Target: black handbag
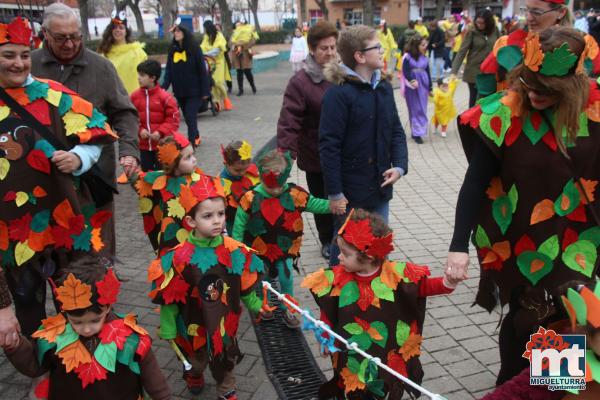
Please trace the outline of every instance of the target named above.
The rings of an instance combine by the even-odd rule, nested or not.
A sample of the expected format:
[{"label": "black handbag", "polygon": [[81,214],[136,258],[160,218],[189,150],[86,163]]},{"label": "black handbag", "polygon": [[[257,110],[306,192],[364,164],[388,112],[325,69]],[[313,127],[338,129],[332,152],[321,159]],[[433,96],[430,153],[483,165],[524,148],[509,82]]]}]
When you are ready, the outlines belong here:
[{"label": "black handbag", "polygon": [[[113,201],[113,195],[119,193],[114,183],[104,175],[97,165],[93,165],[90,170],[83,174],[79,177],[82,184],[86,185],[96,206],[101,207]],[[51,132],[49,128],[40,123],[35,117],[19,104],[2,88],[0,88],[0,98],[15,112],[33,129],[44,139],[48,141],[55,149],[59,150],[68,151],[65,145]]]}]

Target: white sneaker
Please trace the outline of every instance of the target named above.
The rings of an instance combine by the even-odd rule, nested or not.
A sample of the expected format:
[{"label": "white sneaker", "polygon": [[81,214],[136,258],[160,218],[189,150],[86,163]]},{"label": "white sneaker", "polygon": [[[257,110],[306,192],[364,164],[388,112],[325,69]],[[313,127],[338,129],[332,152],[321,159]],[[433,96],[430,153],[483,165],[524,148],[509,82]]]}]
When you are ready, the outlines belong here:
[{"label": "white sneaker", "polygon": [[442,138],[446,138],[447,136],[446,132],[442,131],[440,134]]}]

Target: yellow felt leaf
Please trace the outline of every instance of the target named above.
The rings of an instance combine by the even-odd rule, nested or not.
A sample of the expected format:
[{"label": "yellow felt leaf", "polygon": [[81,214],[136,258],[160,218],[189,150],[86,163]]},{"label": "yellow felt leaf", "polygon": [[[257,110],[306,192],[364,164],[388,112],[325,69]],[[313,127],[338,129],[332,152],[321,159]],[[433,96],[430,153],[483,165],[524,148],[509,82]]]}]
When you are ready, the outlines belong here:
[{"label": "yellow felt leaf", "polygon": [[151,199],[147,198],[141,198],[138,204],[139,212],[143,214],[148,213],[152,208],[153,204]]},{"label": "yellow felt leaf", "polygon": [[222,182],[224,190],[226,194],[230,194],[231,193],[231,189],[232,181],[228,179],[222,179]]},{"label": "yellow felt leaf", "polygon": [[189,236],[189,231],[183,228],[182,228],[177,231],[176,236],[178,243],[182,243],[186,241]]},{"label": "yellow felt leaf", "polygon": [[89,119],[84,115],[75,113],[69,110],[62,118],[65,125],[66,134],[67,136],[78,133],[83,132],[87,129],[87,124],[89,123]]},{"label": "yellow felt leaf", "polygon": [[62,92],[56,91],[52,89],[48,89],[46,99],[48,102],[56,107],[58,107],[59,104],[62,96]]},{"label": "yellow felt leaf", "polygon": [[239,150],[238,151],[238,155],[240,156],[241,160],[247,160],[251,158],[252,156],[252,147],[248,142],[244,141],[243,141],[241,146]]},{"label": "yellow felt leaf", "polygon": [[3,158],[0,158],[0,180],[4,180],[7,175],[9,170],[10,170],[10,163],[7,159]]},{"label": "yellow felt leaf", "polygon": [[2,120],[6,118],[10,114],[10,110],[9,107],[5,106],[1,106],[3,107],[0,107],[0,120]]},{"label": "yellow felt leaf", "polygon": [[189,324],[187,328],[187,334],[190,336],[196,336],[198,335],[197,331],[199,326],[196,324]]},{"label": "yellow felt leaf", "polygon": [[29,197],[29,196],[27,193],[20,191],[16,193],[16,197],[15,201],[17,206],[19,207],[26,203],[28,201]]},{"label": "yellow felt leaf", "polygon": [[23,264],[33,257],[35,253],[29,246],[27,241],[23,242],[16,243],[15,250],[15,260],[18,267]]},{"label": "yellow felt leaf", "polygon": [[222,317],[220,321],[220,327],[219,325],[220,331],[221,336],[225,336],[224,318],[225,317]]},{"label": "yellow felt leaf", "polygon": [[167,202],[168,208],[168,215],[172,217],[176,217],[182,219],[185,215],[185,210],[181,204],[179,202],[177,198],[173,198]]},{"label": "yellow felt leaf", "polygon": [[167,287],[174,275],[174,270],[171,268],[164,274],[165,278],[160,287],[161,290]]}]

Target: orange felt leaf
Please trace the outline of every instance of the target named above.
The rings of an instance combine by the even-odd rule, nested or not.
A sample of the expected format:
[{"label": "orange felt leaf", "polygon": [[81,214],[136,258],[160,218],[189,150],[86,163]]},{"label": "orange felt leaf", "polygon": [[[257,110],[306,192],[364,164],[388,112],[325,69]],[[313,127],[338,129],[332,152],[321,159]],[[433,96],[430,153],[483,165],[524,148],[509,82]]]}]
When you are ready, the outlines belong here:
[{"label": "orange felt leaf", "polygon": [[186,185],[182,185],[179,196],[179,202],[186,212],[188,212],[196,205],[197,201],[195,197],[192,192],[190,187]]},{"label": "orange felt leaf", "polygon": [[576,325],[576,312],[574,307],[567,297],[563,295],[561,298],[566,309],[569,317],[572,332],[573,331],[575,331]]},{"label": "orange felt leaf", "polygon": [[147,279],[150,283],[151,282],[157,279],[161,276],[163,275],[163,270],[162,268],[160,259],[154,259],[150,264],[148,268],[147,275]]},{"label": "orange felt leaf", "polygon": [[48,194],[47,193],[43,188],[39,186],[35,186],[33,192],[34,197],[39,198],[44,197]]},{"label": "orange felt leaf", "polygon": [[76,341],[62,349],[62,350],[56,354],[62,359],[62,362],[66,369],[67,373],[78,367],[79,365],[91,362],[91,356],[89,352],[85,346],[80,340],[76,340]]},{"label": "orange felt leaf", "polygon": [[257,282],[258,278],[258,274],[256,271],[252,272],[251,272],[244,270],[241,276],[241,287],[242,291],[248,290],[250,288]]},{"label": "orange felt leaf", "polygon": [[381,308],[380,301],[380,299],[378,297],[374,296],[372,301],[371,305],[377,308]]},{"label": "orange felt leaf", "polygon": [[561,194],[560,206],[561,210],[565,211],[568,210],[571,204],[571,199],[570,201],[569,197],[564,194]]},{"label": "orange felt leaf", "polygon": [[503,261],[507,260],[510,256],[511,255],[510,242],[508,241],[502,241],[504,242],[499,242],[495,243],[492,247],[492,251],[498,255],[501,259]]},{"label": "orange felt leaf", "polygon": [[90,285],[83,283],[78,279],[77,280],[71,272],[63,283],[64,284],[56,289],[56,297],[61,302],[63,311],[73,310],[86,308],[92,305],[91,301],[90,301],[92,294]]},{"label": "orange felt leaf", "polygon": [[43,329],[35,332],[32,335],[33,338],[42,338],[46,340],[50,343],[54,343],[57,336],[63,333],[66,325],[66,320],[62,314],[60,314],[44,319],[43,318],[42,323]]},{"label": "orange felt leaf", "polygon": [[365,389],[366,385],[358,379],[358,375],[354,374],[345,366],[340,373],[341,376],[344,382],[344,389],[346,393],[348,393],[357,390],[361,390]]},{"label": "orange felt leaf", "polygon": [[407,361],[412,357],[420,355],[420,346],[423,340],[422,336],[418,334],[411,333],[399,351],[405,361]]},{"label": "orange felt leaf", "polygon": [[498,256],[492,251],[493,252],[488,252],[484,258],[481,262],[483,264],[487,264],[495,262],[497,260]]},{"label": "orange felt leaf", "polygon": [[3,43],[8,41],[7,34],[7,24],[0,24],[0,43]]},{"label": "orange felt leaf", "polygon": [[228,251],[232,252],[241,247],[239,242],[228,236],[224,236],[223,239],[223,244]]},{"label": "orange felt leaf", "polygon": [[131,314],[127,314],[124,319],[124,324],[140,335],[148,335],[148,333],[145,329],[138,325],[136,319],[135,315]]},{"label": "orange felt leaf", "polygon": [[156,222],[161,221],[163,217],[163,213],[160,207],[159,206],[155,206],[153,210],[153,217]]},{"label": "orange felt leaf", "polygon": [[584,299],[587,306],[587,320],[589,324],[596,328],[600,327],[600,301],[589,288],[585,287],[580,291],[580,296]]},{"label": "orange felt leaf", "polygon": [[596,122],[600,122],[600,101],[597,101],[592,104],[586,107],[586,113],[589,119]]},{"label": "orange felt leaf", "polygon": [[317,271],[313,273],[307,275],[302,282],[301,285],[302,288],[306,288],[310,290],[314,293],[319,293],[329,287],[330,285],[323,268],[322,268]]},{"label": "orange felt leaf", "polygon": [[5,251],[8,249],[9,243],[9,238],[8,227],[5,221],[0,220],[0,250]]},{"label": "orange felt leaf", "polygon": [[288,249],[288,253],[292,255],[296,256],[300,253],[299,252],[302,242],[302,236],[298,236],[292,243],[292,246]]},{"label": "orange felt leaf", "polygon": [[527,38],[524,44],[524,63],[531,71],[537,72],[544,59],[544,55],[542,51],[538,33],[530,33]]},{"label": "orange felt leaf", "polygon": [[193,339],[193,349],[196,350],[200,349],[202,347],[206,344],[207,340],[205,335],[203,334],[192,337],[194,338]]},{"label": "orange felt leaf", "polygon": [[402,277],[395,269],[395,263],[387,260],[383,263],[380,276],[381,282],[391,289],[395,289],[400,281],[401,281]]},{"label": "orange felt leaf", "polygon": [[[587,198],[590,202],[594,202],[595,198],[594,193],[598,184],[598,181],[587,180],[582,178],[579,181],[580,185],[576,185],[581,195],[581,200],[583,204],[588,204]],[[585,191],[585,195],[582,191],[581,186],[583,186],[583,190]]]},{"label": "orange felt leaf", "polygon": [[167,180],[167,176],[163,175],[161,175],[156,179],[152,185],[152,189],[155,190],[161,190],[166,186]]},{"label": "orange felt leaf", "polygon": [[147,197],[151,196],[153,192],[152,189],[152,185],[147,182],[142,178],[144,177],[140,177],[135,184],[135,188],[137,192],[140,197]]},{"label": "orange felt leaf", "polygon": [[85,130],[77,133],[77,135],[79,138],[80,143],[86,143],[90,141],[92,137],[92,132],[88,129]]},{"label": "orange felt leaf", "polygon": [[532,211],[530,220],[530,224],[533,225],[545,221],[549,219],[555,215],[554,204],[550,199],[544,199],[535,205]]},{"label": "orange felt leaf", "polygon": [[521,117],[521,104],[522,100],[520,95],[516,91],[508,90],[504,96],[500,100],[500,102],[510,108],[512,117]]},{"label": "orange felt leaf", "polygon": [[486,191],[486,193],[491,200],[494,200],[500,196],[505,194],[505,193],[502,187],[502,183],[499,177],[495,177],[491,180],[489,188]]},{"label": "orange felt leaf", "polygon": [[175,143],[169,143],[162,145],[158,146],[158,150],[157,155],[159,162],[164,165],[170,165],[176,160],[180,153]]},{"label": "orange felt leaf", "polygon": [[72,102],[71,110],[77,113],[82,114],[88,117],[91,117],[93,112],[93,104],[85,100],[78,96],[73,95],[71,96]]},{"label": "orange felt leaf", "polygon": [[254,192],[250,191],[244,194],[240,200],[240,205],[244,211],[247,211],[250,207],[253,200],[254,194]]},{"label": "orange felt leaf", "polygon": [[508,37],[509,36],[501,36],[495,43],[492,51],[493,51],[494,58],[495,57],[497,57],[498,50],[507,45]]},{"label": "orange felt leaf", "polygon": [[99,252],[104,246],[101,235],[101,228],[94,228],[92,231],[91,242],[93,249],[97,252]]},{"label": "orange felt leaf", "polygon": [[545,264],[544,263],[543,261],[538,259],[533,259],[535,260],[531,261],[530,269],[530,273],[534,273],[538,271],[543,268]]},{"label": "orange felt leaf", "polygon": [[75,215],[68,199],[65,199],[55,208],[52,214],[54,221],[62,227],[66,229],[70,228],[69,222],[71,218],[75,217]]},{"label": "orange felt leaf", "polygon": [[584,38],[586,42],[586,46],[588,47],[588,57],[593,60],[597,57],[599,52],[600,52],[600,49],[596,41],[591,35],[587,34],[584,37]]},{"label": "orange felt leaf", "polygon": [[267,246],[265,242],[259,237],[257,237],[252,244],[252,248],[260,255],[262,255],[266,254],[267,250]]},{"label": "orange felt leaf", "polygon": [[28,95],[26,93],[24,88],[20,87],[19,88],[5,89],[5,90],[19,105],[24,106],[30,103]]},{"label": "orange felt leaf", "polygon": [[371,327],[367,330],[367,332],[372,339],[378,341],[379,341],[383,339],[383,337],[375,328]]},{"label": "orange felt leaf", "polygon": [[299,190],[295,188],[290,191],[290,193],[294,201],[294,205],[297,207],[305,207],[308,199],[308,193]]},{"label": "orange felt leaf", "polygon": [[36,252],[42,252],[46,246],[53,243],[53,239],[52,234],[50,229],[47,229],[42,232],[38,232],[30,231],[28,238],[28,244],[30,248]]},{"label": "orange felt leaf", "polygon": [[333,286],[332,291],[331,289],[330,295],[335,297],[340,296],[341,291],[341,287],[339,286]]}]

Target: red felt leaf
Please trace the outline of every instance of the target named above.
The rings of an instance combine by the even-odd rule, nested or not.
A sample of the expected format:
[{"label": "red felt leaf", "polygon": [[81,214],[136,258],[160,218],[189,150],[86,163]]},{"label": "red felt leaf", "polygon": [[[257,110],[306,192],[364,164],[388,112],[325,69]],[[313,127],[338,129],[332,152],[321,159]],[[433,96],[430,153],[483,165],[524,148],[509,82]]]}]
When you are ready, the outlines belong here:
[{"label": "red felt leaf", "polygon": [[366,311],[369,306],[372,302],[375,297],[374,293],[371,287],[370,282],[360,282],[359,280],[358,285],[360,294],[358,299],[357,304],[362,311]]},{"label": "red felt leaf", "polygon": [[564,233],[563,236],[562,245],[562,249],[563,251],[571,244],[577,241],[579,237],[579,233],[574,230],[570,228],[567,228]]},{"label": "red felt leaf", "polygon": [[269,199],[264,199],[261,203],[260,207],[261,213],[266,220],[271,224],[269,225],[274,225],[282,214],[284,210],[278,198],[267,198]]},{"label": "red felt leaf", "polygon": [[162,295],[166,305],[175,302],[186,303],[187,292],[190,286],[189,284],[182,279],[179,275],[175,275],[164,290],[162,291]]},{"label": "red felt leaf", "polygon": [[103,344],[114,342],[119,350],[122,350],[126,341],[128,336],[132,334],[132,329],[125,325],[123,319],[115,319],[115,320],[105,323],[103,327],[98,336]]},{"label": "red felt leaf", "polygon": [[68,230],[60,226],[52,226],[52,235],[54,239],[55,243],[55,247],[59,248],[63,247],[70,250],[72,248],[74,240],[70,235]]},{"label": "red felt leaf", "polygon": [[536,247],[534,243],[527,235],[523,235],[517,242],[514,247],[514,254],[517,256],[521,254],[522,252],[527,251],[536,251]]},{"label": "red felt leaf", "polygon": [[217,255],[217,259],[219,263],[227,267],[231,267],[232,266],[231,255],[230,251],[223,245],[221,245],[216,248],[215,249],[215,254]]},{"label": "red felt leaf", "polygon": [[[503,265],[502,266],[502,261],[500,257],[496,256],[496,257],[493,261],[484,263],[481,264],[483,269],[486,270],[501,270]],[[478,252],[481,259],[485,260],[489,253],[495,254],[492,250],[491,248],[481,248]]]},{"label": "red felt leaf", "polygon": [[531,114],[530,119],[531,123],[533,127],[536,131],[539,130],[542,120],[541,114],[538,112],[536,111]]},{"label": "red felt leaf", "polygon": [[26,159],[29,165],[34,169],[42,172],[46,174],[50,174],[50,163],[47,157],[43,151],[38,149],[33,149],[27,155]]},{"label": "red felt leaf", "polygon": [[477,128],[479,125],[480,118],[482,114],[481,105],[477,105],[472,108],[464,112],[460,116],[460,122],[463,126],[469,124],[473,129]]},{"label": "red felt leaf", "polygon": [[370,324],[366,321],[354,316],[354,319],[357,324],[361,326],[361,328],[365,331],[369,330],[370,326]]},{"label": "red felt leaf", "polygon": [[401,355],[395,351],[393,350],[388,353],[387,364],[388,366],[397,372],[404,376],[408,376],[407,375],[406,365]]},{"label": "red felt leaf", "polygon": [[522,47],[528,35],[528,32],[522,29],[518,29],[509,34],[507,40],[507,45],[515,45],[519,47]]},{"label": "red felt leaf", "polygon": [[516,140],[520,135],[522,131],[522,122],[520,118],[518,117],[513,117],[511,120],[511,125],[507,131],[505,138],[505,142],[507,146],[511,146]]},{"label": "red felt leaf", "polygon": [[279,246],[272,244],[267,244],[267,251],[265,255],[269,260],[269,261],[273,262],[283,256],[283,253]]},{"label": "red felt leaf", "polygon": [[582,203],[576,209],[569,214],[566,215],[566,218],[572,221],[581,222],[587,222],[587,217],[585,207]]},{"label": "red felt leaf", "polygon": [[332,268],[334,273],[334,277],[333,286],[339,287],[343,287],[344,286],[353,279],[353,275],[345,270],[343,266],[339,265]]},{"label": "red felt leaf", "polygon": [[138,346],[136,350],[136,354],[140,356],[141,359],[144,359],[146,355],[151,348],[152,340],[151,342],[151,337],[147,335],[138,335],[139,337],[139,341]]},{"label": "red felt leaf", "polygon": [[595,80],[589,80],[590,88],[589,92],[587,106],[591,105],[598,101],[600,101],[600,89],[597,84]]},{"label": "red felt leaf", "polygon": [[30,114],[35,115],[36,119],[44,125],[49,126],[51,125],[49,106],[47,102],[43,99],[38,99],[34,101],[24,106],[24,107]]},{"label": "red felt leaf", "polygon": [[277,180],[279,174],[271,171],[269,172],[261,175],[260,178],[263,183],[264,184],[268,187],[276,187],[280,186]]},{"label": "red felt leaf", "polygon": [[34,391],[36,398],[41,399],[47,399],[49,396],[49,385],[50,381],[49,377],[47,377],[41,381],[36,387]]},{"label": "red felt leaf", "polygon": [[297,220],[301,218],[301,215],[299,211],[296,210],[292,212],[284,212],[284,219],[283,228],[291,232],[295,232],[294,226]]},{"label": "red felt leaf", "polygon": [[169,202],[167,201],[175,197],[175,195],[165,189],[161,189],[160,192],[161,197],[164,202]]},{"label": "red felt leaf", "polygon": [[7,33],[10,38],[10,43],[24,45],[29,47],[32,37],[32,30],[29,24],[26,20],[19,16],[11,21],[11,23],[7,25]]},{"label": "red felt leaf", "polygon": [[224,327],[226,334],[230,337],[234,337],[236,334],[238,329],[240,316],[241,316],[241,313],[235,313],[230,311],[226,316],[225,318]]},{"label": "red felt leaf", "polygon": [[54,221],[61,226],[66,229],[70,229],[70,219],[75,216],[75,215],[68,199],[65,199],[55,208],[52,214]]},{"label": "red felt leaf", "polygon": [[369,219],[364,219],[359,221],[349,220],[345,226],[344,230],[342,234],[343,239],[357,248],[362,251],[368,246],[369,246],[374,238],[370,224]]},{"label": "red felt leaf", "polygon": [[190,342],[181,336],[178,335],[175,340],[176,344],[183,350],[184,354],[190,354],[194,351]]},{"label": "red felt leaf", "polygon": [[490,126],[495,134],[499,137],[501,132],[502,126],[502,120],[500,117],[496,116],[494,116],[490,121]]},{"label": "red felt leaf", "polygon": [[542,141],[553,151],[557,151],[558,146],[557,143],[554,133],[550,130],[542,137]]},{"label": "red felt leaf", "polygon": [[178,267],[183,265],[189,263],[193,254],[195,251],[195,246],[189,242],[185,242],[180,246],[178,246],[175,250],[173,258],[173,265]]},{"label": "red felt leaf", "polygon": [[109,220],[112,215],[111,211],[107,211],[103,210],[104,211],[99,211],[94,214],[90,219],[90,223],[93,228],[100,228]]},{"label": "red felt leaf", "polygon": [[381,259],[388,255],[393,250],[392,237],[392,233],[380,238],[374,238],[370,246],[367,251],[367,254]]},{"label": "red felt leaf", "polygon": [[119,291],[121,285],[114,272],[112,268],[110,268],[105,275],[102,281],[96,282],[97,291],[99,295],[98,299],[98,303],[104,305],[108,305],[112,304],[116,302]]},{"label": "red felt leaf", "polygon": [[219,329],[216,329],[213,333],[212,338],[213,352],[213,356],[218,356],[223,350],[223,344],[222,337],[221,337]]},{"label": "red felt leaf", "polygon": [[21,242],[26,241],[29,235],[30,228],[30,224],[32,220],[32,216],[28,213],[20,218],[15,219],[10,221],[9,226],[9,236],[11,240],[15,240]]},{"label": "red felt leaf", "polygon": [[430,276],[430,272],[428,267],[424,266],[420,266],[407,262],[404,270],[404,274],[410,281],[415,283],[425,276]]},{"label": "red felt leaf", "polygon": [[82,386],[85,389],[87,385],[91,384],[98,380],[103,380],[107,379],[107,370],[92,357],[92,361],[85,364],[81,364],[74,370],[77,374],[79,379],[81,380]]},{"label": "red felt leaf", "polygon": [[3,201],[8,202],[14,201],[16,198],[16,192],[12,191],[8,191],[3,198]]},{"label": "red felt leaf", "polygon": [[497,60],[493,53],[490,53],[483,62],[480,66],[480,71],[485,74],[496,74],[499,68]]},{"label": "red felt leaf", "polygon": [[147,234],[151,232],[155,229],[156,225],[156,223],[152,215],[146,215],[144,217],[143,215],[144,233],[146,233]]},{"label": "red felt leaf", "polygon": [[70,234],[79,235],[84,230],[85,226],[85,217],[81,214],[73,217],[69,219],[69,227],[68,231]]},{"label": "red felt leaf", "polygon": [[191,186],[191,190],[194,195],[199,203],[209,198],[217,197],[218,195],[215,189],[215,186],[211,177],[205,175],[201,175],[199,180],[195,184]]},{"label": "red felt leaf", "polygon": [[58,82],[57,81],[40,79],[39,78],[37,79],[43,82],[48,83],[49,87],[54,90],[57,91],[72,95],[77,95],[77,93]]}]

